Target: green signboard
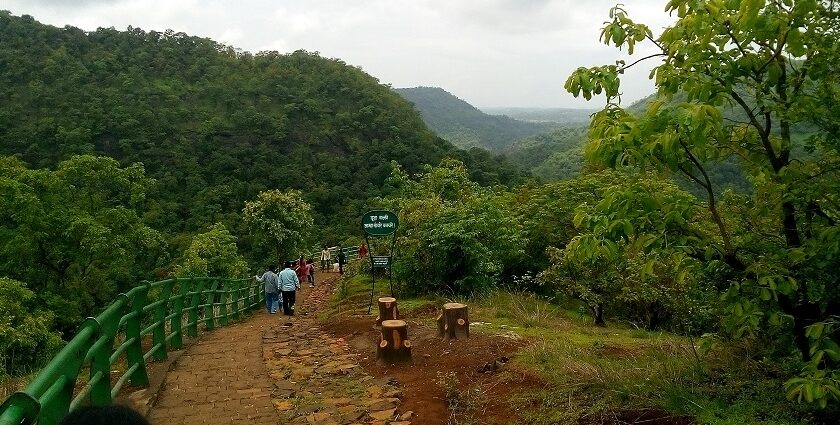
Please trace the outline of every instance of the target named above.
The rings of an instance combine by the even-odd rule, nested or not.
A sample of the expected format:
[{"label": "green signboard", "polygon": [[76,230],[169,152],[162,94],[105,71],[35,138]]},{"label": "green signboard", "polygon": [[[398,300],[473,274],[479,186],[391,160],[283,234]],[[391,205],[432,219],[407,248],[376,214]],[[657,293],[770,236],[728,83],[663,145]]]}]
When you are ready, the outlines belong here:
[{"label": "green signboard", "polygon": [[393,234],[397,229],[399,224],[397,215],[391,211],[383,210],[373,210],[375,211],[370,211],[363,215],[362,220],[362,229],[367,235],[376,236],[383,236]]},{"label": "green signboard", "polygon": [[391,258],[390,256],[373,256],[372,261],[373,259],[373,267],[376,268],[386,268],[390,266],[390,262]]}]

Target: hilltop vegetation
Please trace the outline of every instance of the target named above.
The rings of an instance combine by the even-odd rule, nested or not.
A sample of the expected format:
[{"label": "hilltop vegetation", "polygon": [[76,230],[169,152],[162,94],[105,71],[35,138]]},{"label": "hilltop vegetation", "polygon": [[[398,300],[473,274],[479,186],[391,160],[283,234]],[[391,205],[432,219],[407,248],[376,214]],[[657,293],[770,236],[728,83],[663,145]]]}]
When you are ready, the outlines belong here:
[{"label": "hilltop vegetation", "polygon": [[358,218],[366,209],[366,200],[392,191],[386,182],[393,160],[412,173],[451,157],[466,163],[471,177],[483,184],[514,184],[524,175],[509,162],[480,150],[462,151],[431,133],[409,103],[360,69],[306,51],[246,53],[210,40],[181,33],[103,28],[88,33],[74,27],[56,28],[2,10],[0,17],[0,190],[0,303],[5,311],[32,311],[33,315],[17,317],[0,334],[0,357],[10,374],[31,369],[55,347],[55,331],[70,336],[80,320],[139,281],[177,274],[227,273],[241,275],[277,258],[277,253],[243,220],[244,203],[269,190],[296,191],[309,206],[296,248],[301,249],[323,242],[333,245],[358,237]]},{"label": "hilltop vegetation", "polygon": [[502,115],[488,115],[463,100],[440,88],[433,87],[395,88],[398,94],[412,103],[420,113],[427,125],[441,137],[462,148],[479,147],[496,153],[508,148],[515,140],[544,132],[551,128],[553,124],[521,121]]},{"label": "hilltop vegetation", "polygon": [[409,170],[419,171],[424,164],[437,163],[444,157],[456,157],[466,162],[484,184],[515,182],[521,174],[504,162],[483,153],[459,151],[430,132],[407,102],[357,68],[304,51],[289,54],[241,52],[211,40],[168,31],[163,33],[132,28],[126,31],[103,28],[88,34],[74,27],[56,28],[38,23],[29,16],[16,17],[4,11],[0,15],[0,95],[4,100],[0,108],[0,154],[15,155],[34,167],[49,167],[75,154],[104,154],[125,163],[142,162],[149,176],[156,179],[143,220],[157,228],[175,232],[193,232],[219,220],[237,230],[242,203],[268,188],[299,188],[314,207],[315,220],[320,226],[344,224],[343,231],[350,233],[350,223],[362,212],[364,199],[379,194],[393,158]]}]

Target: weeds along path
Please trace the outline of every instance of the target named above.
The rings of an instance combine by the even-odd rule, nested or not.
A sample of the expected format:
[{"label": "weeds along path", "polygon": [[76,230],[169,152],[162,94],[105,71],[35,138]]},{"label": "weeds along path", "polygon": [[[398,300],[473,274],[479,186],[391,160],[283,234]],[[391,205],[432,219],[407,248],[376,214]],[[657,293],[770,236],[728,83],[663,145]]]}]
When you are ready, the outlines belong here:
[{"label": "weeds along path", "polygon": [[319,327],[314,315],[326,302],[332,292],[333,284],[338,278],[337,273],[317,273],[318,281],[313,289],[304,284],[300,293],[295,317],[291,319],[279,314],[270,316],[274,324],[266,327],[261,331],[262,347],[262,357],[265,367],[265,383],[271,385],[271,402],[277,410],[277,423],[290,424],[378,424],[409,425],[412,413],[399,411],[401,392],[394,381],[384,378],[376,378],[366,373],[359,365],[359,358],[342,339],[331,336]]}]

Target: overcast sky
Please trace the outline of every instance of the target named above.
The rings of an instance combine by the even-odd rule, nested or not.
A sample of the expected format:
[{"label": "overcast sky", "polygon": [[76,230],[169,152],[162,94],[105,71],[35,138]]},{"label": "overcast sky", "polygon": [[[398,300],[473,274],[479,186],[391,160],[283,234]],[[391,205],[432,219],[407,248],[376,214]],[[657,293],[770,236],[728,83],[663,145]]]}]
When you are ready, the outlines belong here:
[{"label": "overcast sky", "polygon": [[[30,14],[41,22],[61,27],[71,25],[87,30],[110,26],[124,31],[129,25],[147,30],[172,30],[209,38],[249,51],[273,50],[287,52],[303,49],[336,58],[361,68],[381,81],[396,87],[433,86],[441,87],[478,107],[508,106],[529,107],[601,107],[603,100],[588,102],[572,97],[563,90],[563,82],[575,67],[612,63],[625,56],[622,52],[599,43],[598,37],[609,10],[618,0],[288,0],[0,0],[0,9],[10,10],[14,15]],[[672,19],[664,11],[665,0],[622,0],[630,16],[651,26],[655,34]],[[652,64],[634,69],[623,77],[623,103],[628,103],[650,94],[653,88],[647,77]],[[650,50],[639,48],[635,55],[640,57]]]}]

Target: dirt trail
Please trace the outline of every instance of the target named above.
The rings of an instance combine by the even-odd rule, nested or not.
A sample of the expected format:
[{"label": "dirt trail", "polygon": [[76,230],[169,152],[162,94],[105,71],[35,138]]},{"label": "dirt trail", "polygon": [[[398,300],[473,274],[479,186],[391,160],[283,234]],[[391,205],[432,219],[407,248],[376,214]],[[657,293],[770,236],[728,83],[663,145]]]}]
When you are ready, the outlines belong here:
[{"label": "dirt trail", "polygon": [[342,339],[330,336],[321,330],[315,321],[314,312],[328,297],[337,274],[319,272],[317,286],[312,290],[306,284],[298,294],[298,307],[294,318],[268,313],[261,309],[244,322],[209,332],[193,344],[173,363],[152,403],[148,418],[155,425],[230,424],[241,423],[258,424],[380,424],[409,425],[412,413],[399,411],[401,392],[391,380],[369,376],[359,365],[358,357]]}]

